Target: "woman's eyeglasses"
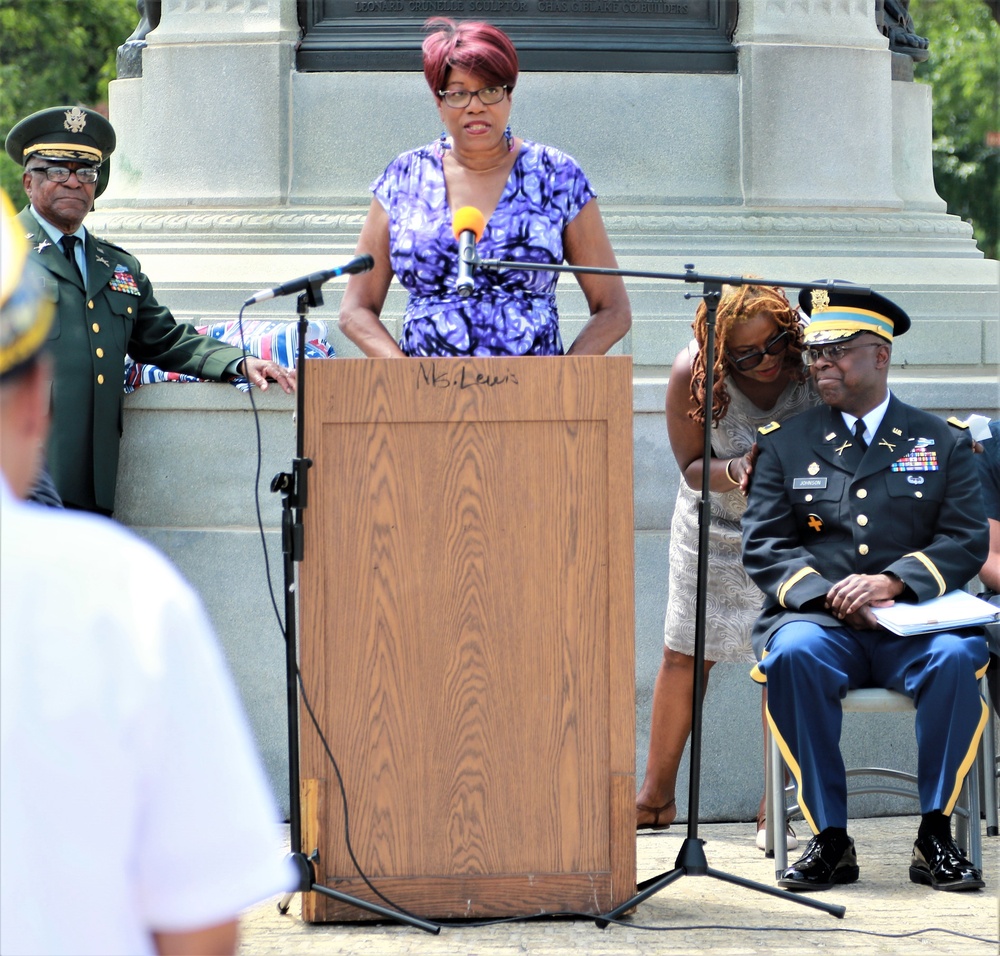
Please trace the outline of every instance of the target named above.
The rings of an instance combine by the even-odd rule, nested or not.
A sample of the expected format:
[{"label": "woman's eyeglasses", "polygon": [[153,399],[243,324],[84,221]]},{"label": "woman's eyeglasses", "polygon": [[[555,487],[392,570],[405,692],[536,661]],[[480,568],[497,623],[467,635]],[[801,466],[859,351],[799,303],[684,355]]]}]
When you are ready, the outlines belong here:
[{"label": "woman's eyeglasses", "polygon": [[763,350],[747,354],[739,357],[735,356],[727,350],[726,355],[734,367],[740,371],[749,371],[759,366],[767,355],[775,356],[785,351],[791,343],[791,333],[786,329],[776,335],[766,343]]},{"label": "woman's eyeglasses", "polygon": [[508,87],[504,86],[488,86],[476,91],[462,90],[445,90],[439,91],[439,96],[444,103],[451,108],[460,109],[467,107],[471,102],[473,96],[477,97],[482,105],[487,106],[494,105],[500,102],[506,94]]}]

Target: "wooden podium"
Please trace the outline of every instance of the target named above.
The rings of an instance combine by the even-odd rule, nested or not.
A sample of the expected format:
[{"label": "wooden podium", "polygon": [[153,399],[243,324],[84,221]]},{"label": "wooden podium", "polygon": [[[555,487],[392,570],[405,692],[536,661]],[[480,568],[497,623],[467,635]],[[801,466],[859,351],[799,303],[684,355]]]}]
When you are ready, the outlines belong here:
[{"label": "wooden podium", "polygon": [[[626,357],[308,361],[304,455],[312,459],[300,581],[300,668],[306,692],[345,782],[351,845],[362,869],[381,892],[416,915],[432,918],[484,918],[566,911],[600,914],[627,900],[635,892],[633,493],[631,359]],[[335,772],[306,711],[300,709],[303,853],[317,851],[316,882],[379,903],[354,869],[346,847],[344,812]],[[369,913],[315,893],[305,893],[302,916],[313,922],[370,919]]]}]

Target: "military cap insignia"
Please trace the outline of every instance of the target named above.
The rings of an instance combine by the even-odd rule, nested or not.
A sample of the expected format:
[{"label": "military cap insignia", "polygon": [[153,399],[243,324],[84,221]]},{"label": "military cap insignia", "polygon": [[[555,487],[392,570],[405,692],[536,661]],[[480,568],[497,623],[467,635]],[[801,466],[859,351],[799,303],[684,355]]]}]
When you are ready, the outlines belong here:
[{"label": "military cap insignia", "polygon": [[829,295],[827,291],[823,289],[815,289],[811,291],[812,311],[820,311],[828,308],[830,301]]},{"label": "military cap insignia", "polygon": [[76,106],[71,109],[64,112],[65,117],[64,128],[70,132],[79,133],[83,131],[87,122],[87,116],[79,106]]},{"label": "military cap insignia", "polygon": [[759,427],[758,432],[762,435],[767,435],[781,427],[779,422],[773,421],[766,425]]},{"label": "military cap insignia", "polygon": [[808,466],[807,471],[810,475],[815,475],[820,471],[820,466],[815,461]]}]

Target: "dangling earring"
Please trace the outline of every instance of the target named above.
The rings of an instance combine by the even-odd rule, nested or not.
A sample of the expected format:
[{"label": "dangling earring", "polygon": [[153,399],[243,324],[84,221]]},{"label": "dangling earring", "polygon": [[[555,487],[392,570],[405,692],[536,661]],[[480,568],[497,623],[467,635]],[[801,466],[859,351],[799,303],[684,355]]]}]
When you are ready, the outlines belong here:
[{"label": "dangling earring", "polygon": [[443,151],[451,148],[448,135],[446,130],[443,130],[440,135],[439,142],[440,147]]},{"label": "dangling earring", "polygon": [[514,146],[512,129],[508,122],[504,134],[507,144],[508,152],[512,151]]}]

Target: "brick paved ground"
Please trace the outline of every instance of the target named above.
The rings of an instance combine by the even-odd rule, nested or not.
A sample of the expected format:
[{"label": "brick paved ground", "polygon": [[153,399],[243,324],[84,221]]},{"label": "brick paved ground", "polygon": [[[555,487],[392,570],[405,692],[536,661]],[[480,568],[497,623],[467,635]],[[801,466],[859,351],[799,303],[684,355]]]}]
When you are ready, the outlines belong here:
[{"label": "brick paved ground", "polygon": [[[502,924],[485,927],[447,925],[437,937],[400,924],[303,924],[297,896],[287,916],[278,914],[274,898],[248,911],[244,920],[240,954],[390,956],[472,954],[479,956],[562,956],[611,956],[615,954],[685,954],[711,950],[714,956],[754,954],[949,954],[998,954],[1000,838],[984,839],[984,869],[989,888],[977,893],[943,893],[908,882],[907,867],[917,821],[914,816],[855,820],[850,827],[857,844],[862,880],[815,896],[847,907],[847,914],[841,921],[822,912],[706,876],[683,876],[640,904],[624,924],[600,929],[587,919]],[[704,824],[699,830],[709,867],[773,886],[774,867],[753,844],[752,824]],[[638,837],[639,880],[671,870],[687,829],[680,825],[666,833]],[[954,933],[970,934],[979,940],[964,939]]]}]

